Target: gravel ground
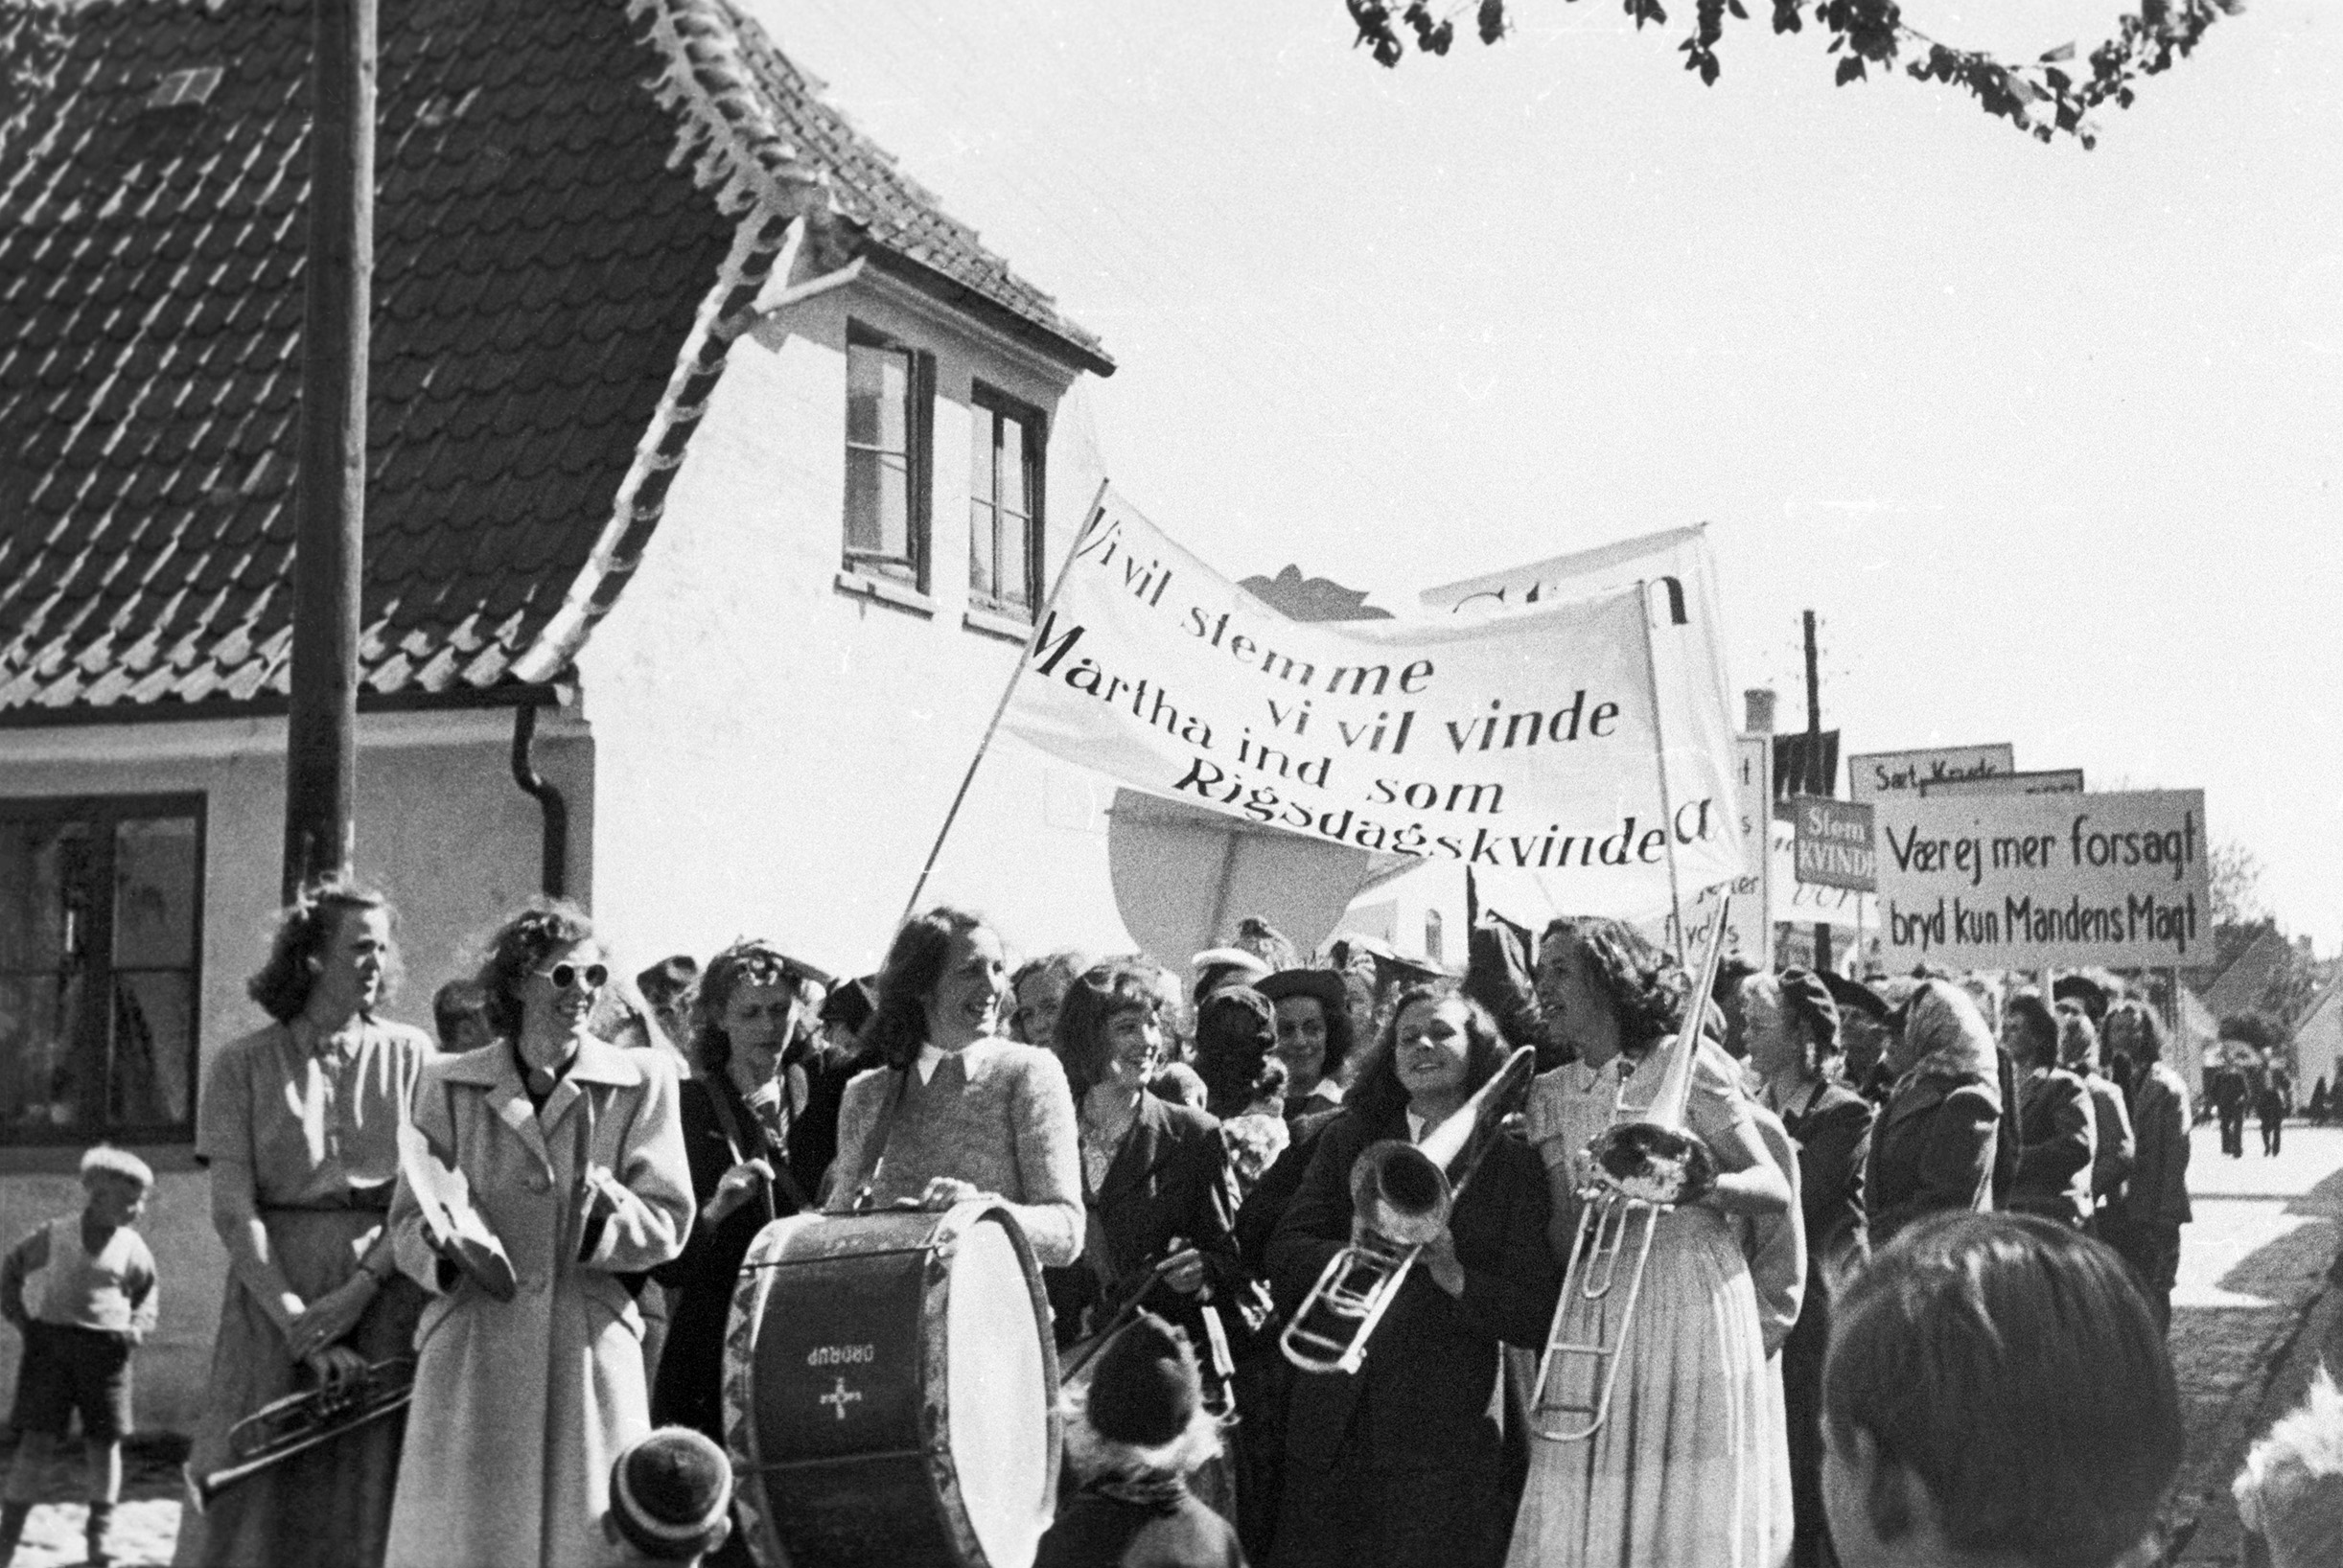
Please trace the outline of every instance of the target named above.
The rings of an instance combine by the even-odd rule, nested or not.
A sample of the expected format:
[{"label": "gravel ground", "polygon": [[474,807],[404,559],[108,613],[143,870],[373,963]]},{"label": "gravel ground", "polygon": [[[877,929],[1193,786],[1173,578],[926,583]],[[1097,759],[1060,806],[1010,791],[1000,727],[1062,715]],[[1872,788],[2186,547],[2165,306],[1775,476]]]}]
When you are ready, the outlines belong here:
[{"label": "gravel ground", "polygon": [[[162,1441],[151,1445],[142,1443],[127,1457],[124,1499],[117,1507],[108,1537],[114,1562],[126,1568],[169,1564],[177,1535],[182,1493],[179,1466],[184,1444]],[[79,1503],[44,1504],[35,1508],[11,1568],[53,1568],[87,1562],[83,1533],[87,1510]],[[79,1495],[81,1488],[79,1454],[58,1464],[48,1490],[58,1496]]]}]

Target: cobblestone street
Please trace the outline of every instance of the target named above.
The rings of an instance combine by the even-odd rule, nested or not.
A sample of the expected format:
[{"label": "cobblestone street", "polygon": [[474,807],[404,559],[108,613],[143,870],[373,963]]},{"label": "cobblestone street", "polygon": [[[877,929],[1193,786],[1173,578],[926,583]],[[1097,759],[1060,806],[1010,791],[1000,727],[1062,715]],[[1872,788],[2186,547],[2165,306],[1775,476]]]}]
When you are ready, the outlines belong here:
[{"label": "cobblestone street", "polygon": [[2210,1564],[2240,1561],[2240,1537],[2229,1489],[2247,1443],[2299,1395],[2305,1372],[2288,1367],[2287,1355],[2326,1283],[2343,1220],[2343,1130],[2288,1126],[2282,1155],[2264,1158],[2252,1129],[2243,1158],[2224,1158],[2212,1124],[2196,1130],[2190,1171],[2195,1220],[2185,1232],[2170,1344],[2189,1430],[2189,1447],[2176,1504],[2180,1516],[2196,1515],[2201,1522],[2181,1561]]}]

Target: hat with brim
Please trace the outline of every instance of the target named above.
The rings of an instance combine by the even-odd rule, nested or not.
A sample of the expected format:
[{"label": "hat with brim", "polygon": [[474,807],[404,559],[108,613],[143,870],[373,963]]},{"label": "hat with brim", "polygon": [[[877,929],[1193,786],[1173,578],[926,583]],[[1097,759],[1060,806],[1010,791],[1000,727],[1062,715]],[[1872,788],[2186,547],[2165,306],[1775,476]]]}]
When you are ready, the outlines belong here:
[{"label": "hat with brim", "polygon": [[1254,988],[1273,1003],[1290,998],[1307,997],[1316,1000],[1331,1014],[1347,1006],[1348,999],[1343,973],[1334,970],[1311,968],[1299,968],[1276,972],[1254,981]]},{"label": "hat with brim", "polygon": [[1817,976],[1843,1016],[1851,1013],[1858,1013],[1883,1024],[1890,1021],[1893,1006],[1876,991],[1859,980],[1828,971],[1821,971]]},{"label": "hat with brim", "polygon": [[2067,975],[2057,979],[2053,982],[2052,993],[2053,1002],[2074,1001],[2082,1006],[2086,1014],[2096,1023],[2104,1018],[2109,1006],[2109,996],[2105,987],[2082,975]]},{"label": "hat with brim", "polygon": [[1249,983],[1270,974],[1270,966],[1256,955],[1245,949],[1234,947],[1218,947],[1195,954],[1191,961],[1191,973],[1200,980],[1223,979],[1230,973],[1241,973]]}]

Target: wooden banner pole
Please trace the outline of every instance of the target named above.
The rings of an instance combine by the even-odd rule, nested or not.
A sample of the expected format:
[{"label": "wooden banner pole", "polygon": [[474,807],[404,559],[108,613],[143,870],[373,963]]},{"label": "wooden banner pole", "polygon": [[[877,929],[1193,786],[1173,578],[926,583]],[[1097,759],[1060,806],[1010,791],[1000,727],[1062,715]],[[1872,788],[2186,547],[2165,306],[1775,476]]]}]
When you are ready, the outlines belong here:
[{"label": "wooden banner pole", "polygon": [[1679,964],[1688,962],[1687,939],[1682,918],[1673,809],[1665,758],[1665,747],[1656,653],[1652,634],[1648,582],[1638,580],[1637,589],[1648,694],[1651,703],[1654,749],[1659,793],[1669,885],[1671,914]]},{"label": "wooden banner pole", "polygon": [[[917,909],[919,901],[971,784],[992,742],[1032,650],[1031,639],[1021,652],[970,762],[962,778],[908,899],[902,918],[907,921]],[[1109,483],[1102,478],[1083,523],[1072,542],[1044,601],[1033,616],[1037,632],[1056,603],[1082,542],[1101,517]]]}]

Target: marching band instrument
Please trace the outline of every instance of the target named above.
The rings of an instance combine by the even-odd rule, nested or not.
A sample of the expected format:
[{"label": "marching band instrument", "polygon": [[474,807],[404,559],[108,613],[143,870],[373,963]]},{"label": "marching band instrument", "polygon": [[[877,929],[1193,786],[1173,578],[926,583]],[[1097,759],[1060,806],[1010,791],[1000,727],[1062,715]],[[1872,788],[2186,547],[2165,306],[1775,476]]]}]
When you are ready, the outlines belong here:
[{"label": "marching band instrument", "polygon": [[[1606,1423],[1659,1218],[1680,1205],[1697,1201],[1714,1188],[1714,1158],[1686,1123],[1691,1073],[1723,946],[1727,911],[1720,908],[1653,1103],[1641,1118],[1608,1127],[1589,1143],[1589,1172],[1580,1190],[1581,1211],[1563,1287],[1529,1402],[1528,1424],[1537,1437],[1555,1442],[1589,1440]],[[1597,1319],[1589,1338],[1572,1338],[1572,1313],[1583,1303],[1593,1310]],[[1619,1285],[1621,1261],[1626,1260],[1625,1294],[1614,1319],[1605,1305]],[[1564,1377],[1575,1377],[1569,1389],[1559,1386]]]},{"label": "marching band instrument", "polygon": [[227,1436],[232,1463],[207,1474],[190,1477],[198,1510],[208,1507],[221,1491],[274,1465],[405,1409],[411,1399],[416,1362],[411,1355],[373,1363],[362,1372],[270,1402],[236,1423]]},{"label": "marching band instrument", "polygon": [[920,1563],[968,1568],[1026,1568],[1055,1508],[1061,1436],[1056,1407],[1057,1364],[1041,1278],[1021,1230],[997,1200],[976,1200],[948,1210],[788,1216],[764,1227],[743,1258],[724,1349],[724,1427],[747,1544],[759,1564],[817,1563],[838,1568]]},{"label": "marching band instrument", "polygon": [[1279,1338],[1282,1350],[1291,1363],[1306,1372],[1356,1373],[1363,1364],[1369,1340],[1425,1246],[1442,1234],[1456,1198],[1527,1090],[1536,1070],[1534,1049],[1518,1049],[1487,1083],[1418,1144],[1389,1139],[1368,1146],[1353,1166],[1354,1241],[1331,1259]]}]

